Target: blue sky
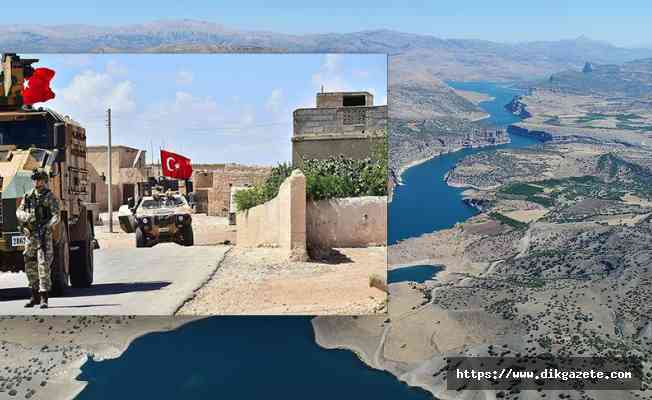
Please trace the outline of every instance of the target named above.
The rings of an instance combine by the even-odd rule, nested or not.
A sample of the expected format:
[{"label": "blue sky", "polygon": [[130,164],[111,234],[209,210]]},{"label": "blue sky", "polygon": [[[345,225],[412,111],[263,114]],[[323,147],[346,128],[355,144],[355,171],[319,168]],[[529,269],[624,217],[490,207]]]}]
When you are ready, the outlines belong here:
[{"label": "blue sky", "polygon": [[113,117],[113,144],[122,144],[147,150],[149,159],[152,146],[157,158],[159,146],[186,155],[196,162],[233,162],[268,165],[291,160],[292,110],[302,107],[314,107],[316,94],[323,84],[326,91],[351,90],[368,90],[374,94],[376,104],[387,104],[387,57],[382,54],[195,54],[188,55],[126,54],[28,55],[22,56],[40,58],[40,63],[33,65],[52,68],[57,72],[51,84],[57,98],[46,103],[36,104],[52,108],[81,122],[86,127],[89,145],[106,144],[105,111],[111,106]]},{"label": "blue sky", "polygon": [[64,2],[43,2],[38,4],[21,2],[9,2],[3,6],[3,14],[11,17],[2,23],[34,23],[45,24],[74,23],[108,25],[139,23],[160,19],[188,18],[205,20],[236,28],[270,30],[289,33],[347,32],[382,28],[447,37],[484,39],[502,41],[552,40],[577,37],[581,35],[626,46],[652,45],[652,3],[648,0],[614,1],[588,0],[559,0],[537,1],[509,0],[482,1],[478,0],[456,1],[401,0],[381,1],[359,0],[355,2],[336,0],[314,3],[303,1],[267,1],[259,0],[246,2],[197,0],[190,2],[159,0],[126,1],[122,0],[104,1],[71,0]]}]

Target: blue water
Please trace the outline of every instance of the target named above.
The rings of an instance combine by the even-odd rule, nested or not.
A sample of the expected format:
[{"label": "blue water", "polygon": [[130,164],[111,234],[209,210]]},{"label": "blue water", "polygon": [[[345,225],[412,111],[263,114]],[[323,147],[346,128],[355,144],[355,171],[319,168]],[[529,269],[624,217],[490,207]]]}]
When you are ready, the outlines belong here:
[{"label": "blue water", "polygon": [[436,273],[442,270],[442,266],[424,265],[417,265],[415,266],[410,266],[394,269],[388,272],[388,278],[387,280],[389,284],[403,282],[413,282],[422,283],[433,278]]},{"label": "blue water", "polygon": [[[540,143],[537,139],[521,136],[511,135],[511,143],[499,146],[472,149],[468,148],[440,156],[406,170],[402,176],[403,185],[395,188],[393,199],[389,206],[388,242],[393,244],[400,240],[452,227],[457,223],[465,220],[477,213],[476,209],[464,203],[460,195],[465,189],[449,187],[444,180],[445,174],[455,166],[459,160],[470,155],[499,148],[521,148]],[[454,88],[490,94],[495,100],[479,103],[492,116],[482,121],[487,125],[501,127],[521,120],[503,108],[516,95],[520,93],[516,90],[482,82],[446,82]]]},{"label": "blue water", "polygon": [[367,368],[352,352],[344,350],[324,350],[316,345],[309,317],[215,317],[194,322],[168,333],[151,333],[134,341],[123,355],[116,359],[97,362],[90,360],[83,366],[79,379],[89,382],[77,399],[101,400],[130,399],[302,399],[322,400],[345,399],[396,399],[423,400],[432,398],[426,391],[407,386],[388,373]]},{"label": "blue water", "polygon": [[504,107],[517,95],[523,94],[523,91],[502,86],[487,82],[460,82],[448,81],[447,84],[454,89],[477,92],[486,94],[494,98],[493,100],[481,102],[479,106],[491,116],[480,121],[487,126],[503,127],[520,121],[520,118],[507,111]]},{"label": "blue water", "polygon": [[[425,391],[407,386],[388,373],[367,368],[350,350],[324,350],[316,345],[309,317],[215,317],[193,322],[173,331],[162,333],[149,333],[131,343],[128,349],[117,359],[98,362],[90,360],[83,365],[79,380],[89,382],[77,399],[101,400],[106,399],[255,399],[266,398],[330,400],[334,399],[423,400],[433,398]],[[443,156],[407,170],[403,176],[405,186],[398,187],[389,209],[389,242],[453,226],[473,215],[475,210],[465,205],[459,196],[460,190],[448,187],[443,181],[444,174],[465,156],[490,149],[466,149]],[[506,124],[518,120],[502,108],[516,92],[486,83],[452,83],[453,87],[487,93],[496,97],[496,101],[480,104],[493,115],[486,123]],[[437,272],[430,266],[419,266],[428,268],[407,267],[392,273],[391,279],[420,281],[430,278]],[[512,143],[501,147],[524,147],[538,142],[528,138],[512,137]]]}]

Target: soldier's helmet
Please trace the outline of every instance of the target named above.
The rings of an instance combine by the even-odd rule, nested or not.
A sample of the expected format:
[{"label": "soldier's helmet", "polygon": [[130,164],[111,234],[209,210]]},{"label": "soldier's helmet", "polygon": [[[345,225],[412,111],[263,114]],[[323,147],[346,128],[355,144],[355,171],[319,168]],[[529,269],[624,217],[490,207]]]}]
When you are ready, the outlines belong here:
[{"label": "soldier's helmet", "polygon": [[40,168],[37,168],[32,171],[31,179],[34,181],[39,180],[43,180],[46,182],[48,182],[49,175],[48,174],[44,169]]}]

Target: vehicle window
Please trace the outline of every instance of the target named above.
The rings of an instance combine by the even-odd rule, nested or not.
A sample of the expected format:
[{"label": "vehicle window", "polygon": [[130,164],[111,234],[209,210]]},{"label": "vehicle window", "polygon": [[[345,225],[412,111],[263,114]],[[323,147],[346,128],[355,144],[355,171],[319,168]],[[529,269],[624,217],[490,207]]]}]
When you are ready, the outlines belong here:
[{"label": "vehicle window", "polygon": [[155,200],[151,199],[145,199],[144,201],[143,199],[141,206],[145,209],[151,209],[158,208],[159,206],[159,202]]},{"label": "vehicle window", "polygon": [[50,137],[47,122],[43,119],[29,119],[20,121],[0,121],[0,145],[16,145],[17,148],[26,148],[32,146],[50,148]]},{"label": "vehicle window", "polygon": [[162,197],[158,199],[149,199],[143,200],[142,205],[144,209],[169,208],[173,208],[185,205],[187,204],[185,200],[182,196],[174,196],[172,197]]},{"label": "vehicle window", "polygon": [[48,157],[48,152],[42,149],[33,149],[30,151],[30,155],[41,165],[45,165],[45,161]]}]

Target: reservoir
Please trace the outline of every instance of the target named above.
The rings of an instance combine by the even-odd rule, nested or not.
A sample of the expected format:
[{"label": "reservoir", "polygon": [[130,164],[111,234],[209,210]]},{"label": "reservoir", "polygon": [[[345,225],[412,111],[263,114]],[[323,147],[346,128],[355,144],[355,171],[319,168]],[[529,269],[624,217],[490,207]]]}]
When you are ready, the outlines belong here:
[{"label": "reservoir", "polygon": [[171,332],[147,334],[131,343],[127,351],[117,359],[98,362],[90,360],[83,366],[79,380],[89,382],[77,399],[185,399],[263,399],[267,398],[331,400],[336,399],[397,399],[418,400],[433,399],[426,391],[409,387],[388,373],[371,369],[361,362],[354,353],[346,350],[324,350],[316,344],[309,317],[213,317],[192,322]]},{"label": "reservoir", "polygon": [[[470,155],[499,148],[521,148],[540,143],[537,139],[512,134],[510,143],[504,145],[480,148],[466,148],[459,151],[442,155],[408,169],[400,176],[404,184],[395,188],[393,199],[388,208],[389,219],[388,232],[388,242],[393,244],[400,240],[452,227],[478,213],[478,210],[464,203],[461,198],[461,193],[466,189],[449,187],[444,180],[445,174],[455,166],[458,161]],[[493,100],[481,102],[480,106],[489,113],[490,117],[482,120],[483,124],[503,127],[521,120],[504,108],[520,91],[485,82],[447,82],[448,85],[456,89],[484,93],[494,98]]]},{"label": "reservoir", "polygon": [[[316,344],[309,317],[213,317],[192,322],[173,331],[162,333],[150,333],[132,342],[127,350],[117,359],[101,361],[88,360],[83,366],[79,380],[89,382],[77,399],[220,399],[250,399],[271,398],[329,400],[335,399],[418,400],[433,399],[430,394],[420,389],[408,387],[391,374],[369,368],[348,350],[324,350]],[[389,223],[388,242],[393,243],[399,240],[450,227],[478,213],[461,201],[461,190],[447,186],[443,180],[444,175],[463,157],[496,148],[489,147],[478,149],[466,149],[438,157],[407,170],[402,177],[405,185],[397,187],[389,209]],[[448,83],[455,88],[485,93],[495,98],[479,105],[492,115],[483,123],[505,125],[520,120],[502,108],[519,92],[489,83]],[[436,266],[414,266],[392,271],[391,280],[429,280],[438,270]],[[512,142],[500,148],[526,147],[540,142],[526,137],[511,136]]]},{"label": "reservoir", "polygon": [[388,271],[388,284],[403,282],[411,282],[422,283],[433,278],[442,268],[441,266],[427,265],[415,265],[413,266],[407,266],[400,268],[398,268]]}]

